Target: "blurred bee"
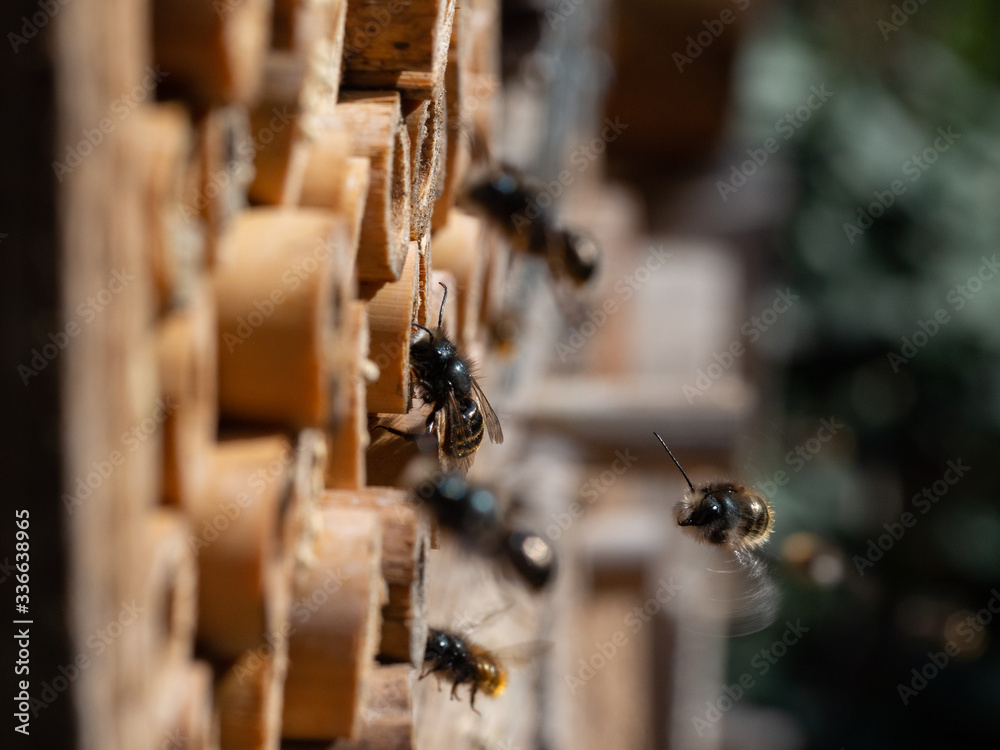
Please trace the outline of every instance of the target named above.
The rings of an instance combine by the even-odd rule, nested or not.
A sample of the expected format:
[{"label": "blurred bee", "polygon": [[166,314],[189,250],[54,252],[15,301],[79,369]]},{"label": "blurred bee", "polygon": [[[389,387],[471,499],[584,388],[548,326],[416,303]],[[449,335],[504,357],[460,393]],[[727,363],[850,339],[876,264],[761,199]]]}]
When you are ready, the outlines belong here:
[{"label": "blurred bee", "polygon": [[554,576],[556,568],[555,550],[546,538],[536,533],[511,529],[500,517],[498,499],[492,491],[483,487],[469,484],[458,474],[446,474],[434,483],[425,483],[415,493],[429,505],[440,525],[455,533],[467,548],[477,554],[490,559],[498,559],[509,567],[531,588],[537,591],[543,589]]},{"label": "blurred bee", "polygon": [[[696,488],[661,437],[653,432],[688,483],[690,491],[675,507],[676,522],[683,531],[698,541],[731,551],[740,569],[747,577],[745,591],[736,600],[735,608],[729,613],[735,623],[735,630],[740,634],[754,632],[768,626],[777,617],[778,592],[765,562],[756,552],[767,540],[773,527],[774,516],[773,511],[763,496],[751,488],[736,482],[712,482]],[[712,572],[733,573],[732,569]]]},{"label": "blurred bee", "polygon": [[[436,429],[441,460],[446,469],[464,471],[470,467],[474,453],[481,444],[485,432],[493,443],[503,443],[503,435],[499,420],[471,372],[470,367],[447,336],[443,326],[443,314],[448,291],[443,283],[444,291],[437,327],[432,330],[416,322],[412,322],[413,331],[410,338],[410,364],[414,387],[422,401],[431,407],[431,412],[426,421],[427,432]],[[390,432],[408,438],[420,437],[385,425],[377,425]]]},{"label": "blurred bee", "polygon": [[499,166],[489,176],[471,185],[464,195],[463,202],[485,218],[505,234],[515,250],[543,258],[546,262],[551,275],[557,282],[565,280],[578,287],[584,285],[594,277],[599,266],[600,250],[592,238],[579,232],[555,227],[551,215],[540,206],[539,201],[545,189],[533,180],[509,168]]},{"label": "blurred bee", "polygon": [[458,687],[463,684],[470,684],[470,705],[477,714],[474,703],[477,692],[481,692],[490,697],[496,697],[505,690],[507,683],[507,672],[498,657],[483,648],[452,633],[442,630],[431,628],[428,635],[424,659],[426,667],[419,677],[422,679],[432,673],[440,673],[452,681],[451,697],[456,700]]}]

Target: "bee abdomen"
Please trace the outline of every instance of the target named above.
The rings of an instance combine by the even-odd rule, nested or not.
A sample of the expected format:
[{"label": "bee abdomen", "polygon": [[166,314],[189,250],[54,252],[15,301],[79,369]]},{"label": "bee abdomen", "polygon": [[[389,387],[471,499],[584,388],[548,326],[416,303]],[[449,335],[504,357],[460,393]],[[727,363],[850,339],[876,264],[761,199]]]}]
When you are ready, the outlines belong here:
[{"label": "bee abdomen", "polygon": [[767,503],[761,498],[754,498],[745,505],[741,523],[743,533],[741,535],[743,543],[748,546],[755,546],[763,543],[769,535],[772,523],[772,513]]}]

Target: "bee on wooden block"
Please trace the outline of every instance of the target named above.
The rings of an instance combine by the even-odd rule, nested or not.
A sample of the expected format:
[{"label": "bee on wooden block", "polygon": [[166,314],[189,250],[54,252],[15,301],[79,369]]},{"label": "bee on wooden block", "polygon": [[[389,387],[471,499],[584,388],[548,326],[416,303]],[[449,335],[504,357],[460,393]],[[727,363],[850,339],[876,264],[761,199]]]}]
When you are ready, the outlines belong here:
[{"label": "bee on wooden block", "polygon": [[432,673],[440,673],[452,681],[451,697],[456,700],[458,687],[463,684],[470,684],[470,705],[476,713],[474,702],[478,691],[493,698],[499,695],[505,690],[507,683],[507,672],[498,657],[481,647],[450,632],[431,628],[428,635],[424,659],[426,667],[419,677],[422,679]]},{"label": "bee on wooden block", "polygon": [[[447,470],[467,471],[486,433],[492,442],[499,444],[503,442],[503,433],[499,421],[466,361],[443,329],[443,314],[448,291],[443,283],[444,291],[437,327],[432,330],[416,322],[412,323],[413,331],[410,338],[410,365],[413,384],[419,398],[432,409],[426,421],[427,432],[436,431],[441,461]],[[392,433],[411,440],[421,437],[386,425],[377,425]]]},{"label": "bee on wooden block", "polygon": [[768,626],[777,617],[778,592],[766,564],[757,552],[767,540],[773,527],[774,513],[764,496],[741,483],[725,481],[707,483],[696,488],[661,437],[653,432],[688,483],[690,491],[675,507],[676,522],[683,532],[700,542],[731,551],[737,568],[729,570],[714,570],[719,573],[742,572],[747,579],[729,614],[739,634],[754,632]]},{"label": "bee on wooden block", "polygon": [[509,168],[499,167],[489,176],[471,185],[464,195],[463,202],[484,217],[505,234],[515,250],[543,258],[546,262],[552,277],[557,283],[567,281],[578,287],[584,285],[594,277],[599,265],[600,251],[595,241],[581,232],[555,227],[550,213],[542,206],[545,189],[541,184]]},{"label": "bee on wooden block", "polygon": [[537,591],[543,589],[554,576],[556,568],[555,550],[546,538],[533,532],[513,529],[501,518],[498,499],[490,489],[467,483],[464,478],[456,474],[446,474],[435,482],[424,484],[415,492],[432,510],[440,525],[457,535],[463,545],[474,553],[490,559],[494,559],[514,572],[531,588]]}]

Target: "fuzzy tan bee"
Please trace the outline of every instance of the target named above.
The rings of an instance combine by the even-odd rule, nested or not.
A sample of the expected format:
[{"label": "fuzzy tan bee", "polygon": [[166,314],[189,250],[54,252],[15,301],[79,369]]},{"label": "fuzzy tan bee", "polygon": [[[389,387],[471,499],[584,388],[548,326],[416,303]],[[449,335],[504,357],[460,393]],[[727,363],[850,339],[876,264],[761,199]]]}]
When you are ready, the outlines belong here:
[{"label": "fuzzy tan bee", "polygon": [[457,688],[463,684],[470,684],[470,705],[475,712],[474,702],[478,691],[493,698],[499,695],[505,690],[507,683],[507,673],[499,658],[485,649],[451,632],[430,628],[424,658],[426,666],[421,675],[421,679],[432,673],[441,673],[452,681],[451,698],[457,698]]}]

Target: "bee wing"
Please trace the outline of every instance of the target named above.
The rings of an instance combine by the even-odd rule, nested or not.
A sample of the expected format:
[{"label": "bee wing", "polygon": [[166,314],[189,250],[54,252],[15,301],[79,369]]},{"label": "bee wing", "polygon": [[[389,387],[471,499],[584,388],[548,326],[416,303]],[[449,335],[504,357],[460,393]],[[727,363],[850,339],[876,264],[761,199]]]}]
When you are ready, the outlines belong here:
[{"label": "bee wing", "polygon": [[523,642],[511,645],[492,651],[492,655],[507,666],[521,666],[531,663],[549,651],[555,645],[550,641],[537,640]]},{"label": "bee wing", "polygon": [[780,601],[780,592],[768,563],[759,553],[742,550],[736,550],[716,568],[710,572],[726,576],[729,590],[734,592],[732,596],[714,599],[729,621],[729,634],[733,636],[748,635],[762,630],[770,625],[777,619]]},{"label": "bee wing", "polygon": [[449,393],[443,408],[439,410],[435,419],[435,424],[438,436],[439,454],[439,459],[442,466],[446,471],[460,473],[463,477],[471,467],[474,459],[475,453],[462,457],[456,457],[449,453],[451,446],[464,444],[470,439],[472,433],[463,417],[457,399],[453,393]]},{"label": "bee wing", "polygon": [[479,385],[475,377],[471,377],[471,384],[473,395],[479,405],[484,421],[487,433],[491,441],[496,444],[503,444],[503,434],[499,419]]}]

